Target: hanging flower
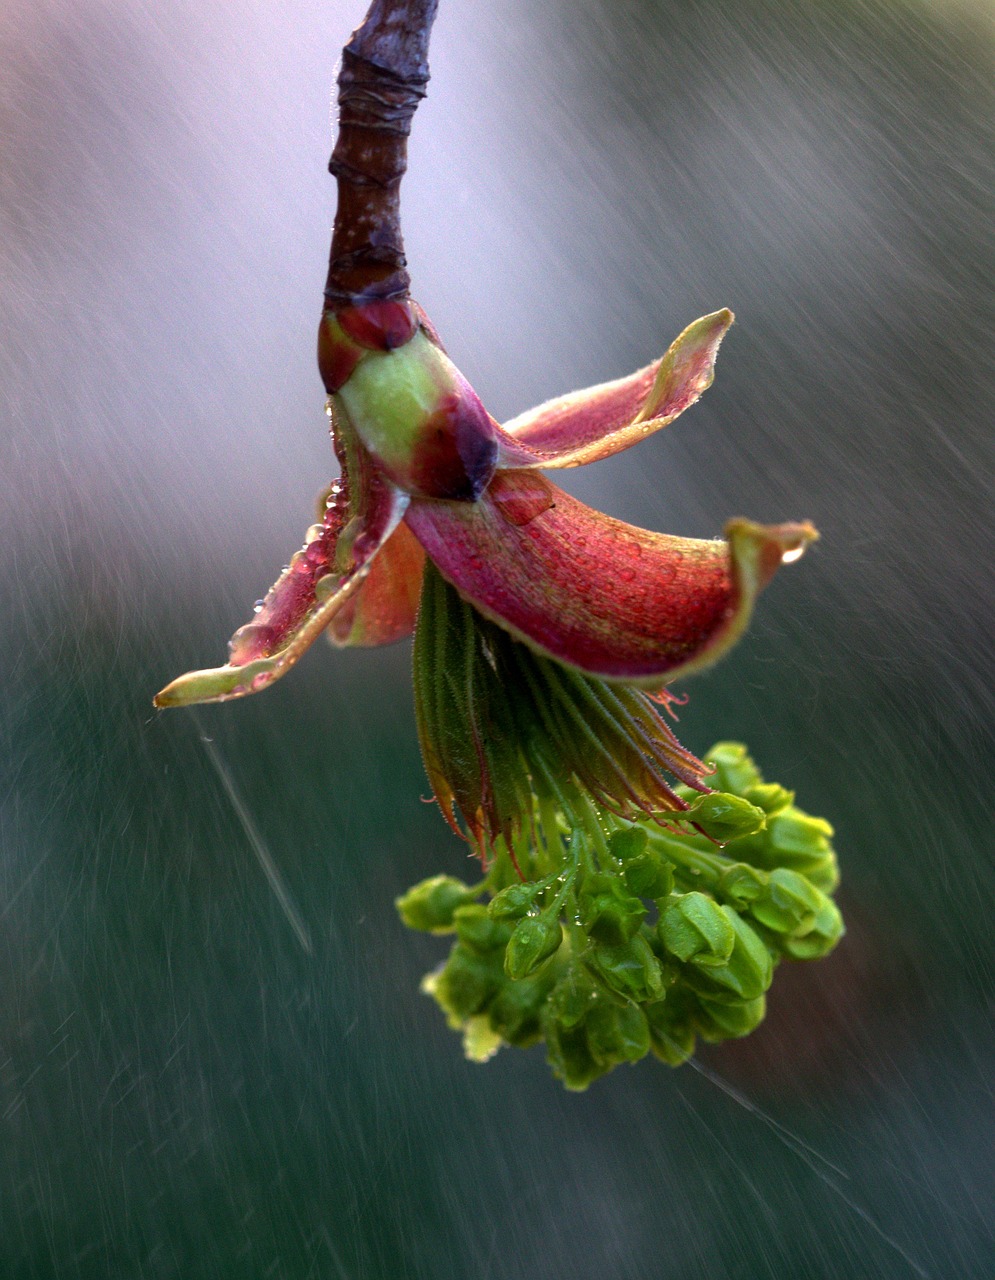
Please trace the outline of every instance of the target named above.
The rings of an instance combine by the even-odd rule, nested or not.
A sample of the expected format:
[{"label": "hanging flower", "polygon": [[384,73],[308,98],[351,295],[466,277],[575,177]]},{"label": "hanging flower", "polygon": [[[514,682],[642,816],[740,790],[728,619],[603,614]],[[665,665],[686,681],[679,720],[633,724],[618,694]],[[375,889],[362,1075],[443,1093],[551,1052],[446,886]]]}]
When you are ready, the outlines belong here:
[{"label": "hanging flower", "polygon": [[552,400],[499,427],[449,358],[420,308],[406,301],[378,301],[325,312],[319,334],[319,363],[328,393],[332,436],[342,475],[322,495],[318,520],[249,623],[232,636],[226,665],[182,675],[155,696],[159,708],[222,701],[260,691],[285,674],[323,630],[338,645],[376,645],[400,639],[413,630],[427,555],[440,574],[478,614],[568,672],[655,690],[718,659],[744,630],[757,595],[782,562],[797,558],[816,535],[810,524],[762,526],[740,519],[728,523],[725,540],[693,540],[644,531],[594,511],[553,485],[540,471],[591,463],[628,447],[676,419],[711,384],[717,348],[734,317],[725,309],[690,324],[660,360],[628,377]]}]

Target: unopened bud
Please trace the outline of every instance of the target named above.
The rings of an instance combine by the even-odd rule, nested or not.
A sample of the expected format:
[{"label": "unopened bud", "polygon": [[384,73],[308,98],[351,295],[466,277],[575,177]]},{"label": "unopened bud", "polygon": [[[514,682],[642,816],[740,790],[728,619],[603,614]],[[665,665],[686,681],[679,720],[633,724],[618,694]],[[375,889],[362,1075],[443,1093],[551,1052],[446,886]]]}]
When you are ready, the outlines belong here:
[{"label": "unopened bud", "polygon": [[482,955],[502,949],[506,944],[510,935],[510,927],[502,922],[492,920],[483,904],[472,903],[458,908],[454,913],[454,925],[460,941]]},{"label": "unopened bud", "polygon": [[761,938],[729,906],[721,909],[735,932],[734,945],[724,965],[702,964],[696,956],[683,972],[684,980],[701,996],[725,1003],[736,1003],[757,999],[769,988],[773,973],[773,961],[770,953]]},{"label": "unopened bud", "polygon": [[664,910],[658,928],[658,935],[664,948],[682,962],[694,961],[701,966],[721,966],[729,959],[737,936],[728,912],[708,896],[697,891],[676,896]]},{"label": "unopened bud", "polygon": [[645,830],[636,826],[631,826],[613,832],[609,837],[608,842],[609,852],[613,858],[624,863],[637,858],[644,852],[647,846],[647,834]]},{"label": "unopened bud", "polygon": [[760,995],[754,999],[742,1002],[726,1003],[701,997],[695,1019],[695,1024],[703,1038],[713,1042],[742,1037],[753,1031],[764,1018],[766,1010],[764,995]]},{"label": "unopened bud", "polygon": [[609,988],[627,999],[642,1002],[657,1000],[664,995],[664,981],[661,965],[649,944],[640,933],[627,942],[617,946],[595,944],[585,956],[585,962],[593,974]]},{"label": "unopened bud", "polygon": [[674,881],[674,867],[656,851],[648,848],[643,852],[624,864],[623,876],[627,889],[635,896],[654,900],[666,897],[673,891]]},{"label": "unopened bud", "polygon": [[627,941],[637,933],[647,913],[647,909],[640,899],[625,892],[623,886],[615,876],[597,874],[586,877],[578,903],[581,922],[592,938],[609,945],[618,945]]},{"label": "unopened bud", "polygon": [[450,933],[454,927],[454,914],[457,909],[473,902],[476,895],[470,887],[458,879],[443,875],[438,875],[425,880],[414,886],[403,895],[395,900],[396,907],[404,923],[410,928],[435,933]]},{"label": "unopened bud", "polygon": [[786,868],[777,868],[769,875],[767,893],[752,903],[750,910],[755,919],[773,932],[788,935],[802,935],[809,932],[826,897],[801,875]]},{"label": "unopened bud", "polygon": [[599,1062],[608,1067],[624,1062],[636,1062],[646,1055],[650,1046],[650,1033],[645,1013],[638,1005],[630,1003],[619,1005],[610,999],[602,998],[591,1009],[584,1024],[591,1054]]},{"label": "unopened bud", "polygon": [[487,908],[492,920],[517,920],[528,914],[539,891],[539,886],[533,883],[516,883],[508,886],[495,895]]},{"label": "unopened bud", "polygon": [[697,798],[686,815],[687,819],[699,826],[709,837],[723,844],[734,839],[750,835],[762,829],[766,822],[766,815],[763,809],[736,795],[723,792],[714,792]]},{"label": "unopened bud", "polygon": [[761,774],[750,757],[745,746],[734,742],[718,742],[704,755],[704,760],[715,767],[714,778],[710,780],[718,790],[740,795],[748,788],[762,782]]},{"label": "unopened bud", "polygon": [[513,980],[520,980],[532,973],[547,959],[559,949],[562,939],[562,930],[559,919],[546,916],[531,916],[519,921],[509,939],[504,959],[504,968],[507,976]]},{"label": "unopened bud", "polygon": [[795,960],[816,959],[828,954],[837,944],[845,932],[845,927],[840,912],[831,899],[825,896],[819,910],[811,927],[804,935],[787,937],[781,940],[781,948],[784,954]]}]

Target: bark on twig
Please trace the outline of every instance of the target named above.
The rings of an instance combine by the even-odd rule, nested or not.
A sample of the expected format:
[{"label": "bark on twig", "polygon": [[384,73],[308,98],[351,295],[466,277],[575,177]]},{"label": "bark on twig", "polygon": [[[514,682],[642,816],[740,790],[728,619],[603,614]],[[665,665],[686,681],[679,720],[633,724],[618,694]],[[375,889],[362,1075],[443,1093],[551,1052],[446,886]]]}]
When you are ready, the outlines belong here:
[{"label": "bark on twig", "polygon": [[328,307],[337,308],[375,299],[407,297],[409,286],[400,222],[399,185],[406,168],[407,138],[415,111],[429,79],[427,58],[429,37],[439,0],[373,0],[366,18],[345,47],[338,81],[339,133],[329,166],[338,183],[338,199],[325,295]]}]

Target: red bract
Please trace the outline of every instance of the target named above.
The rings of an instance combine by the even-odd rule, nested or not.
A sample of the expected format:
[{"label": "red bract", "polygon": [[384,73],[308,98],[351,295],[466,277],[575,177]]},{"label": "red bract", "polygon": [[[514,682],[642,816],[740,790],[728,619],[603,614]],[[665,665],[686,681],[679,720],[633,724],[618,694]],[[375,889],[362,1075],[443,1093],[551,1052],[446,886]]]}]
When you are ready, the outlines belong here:
[{"label": "red bract", "polygon": [[587,464],[628,447],[672,421],[711,385],[717,349],[733,318],[727,309],[699,319],[681,334],[662,359],[630,376],[553,400],[499,427],[446,355],[433,329],[414,303],[381,301],[324,315],[318,345],[341,476],[325,493],[318,521],[250,623],[234,634],[225,666],[183,674],[155,696],[158,707],[222,701],[258,691],[283,675],[323,630],[338,645],[378,645],[405,637],[414,625],[426,553],[468,604],[531,648],[593,677],[654,688],[710,664],[734,642],[747,624],[755,598],[782,562],[797,558],[817,533],[808,522],[765,527],[739,518],[727,524],[726,540],[693,540],[640,530],[586,507],[539,474],[540,470]]}]

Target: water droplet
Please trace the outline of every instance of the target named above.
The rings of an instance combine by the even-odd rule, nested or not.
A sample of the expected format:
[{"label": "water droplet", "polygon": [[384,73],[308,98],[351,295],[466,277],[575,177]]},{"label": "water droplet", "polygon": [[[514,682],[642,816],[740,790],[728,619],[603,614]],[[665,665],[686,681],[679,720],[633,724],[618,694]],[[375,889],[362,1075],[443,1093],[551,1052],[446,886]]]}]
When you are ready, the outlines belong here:
[{"label": "water droplet", "polygon": [[629,582],[634,580],[636,576],[636,572],[634,569],[626,567],[619,570],[618,572],[618,576],[622,581]]},{"label": "water droplet", "polygon": [[270,677],[269,672],[259,672],[251,679],[251,688],[252,692],[257,692],[269,683]]},{"label": "water droplet", "polygon": [[277,634],[274,628],[262,623],[249,623],[238,629],[231,638],[228,645],[229,653],[229,664],[236,666],[241,666],[260,657],[268,656],[277,638]]},{"label": "water droplet", "polygon": [[256,615],[263,609],[265,601],[261,599],[256,600],[253,606],[253,611]]},{"label": "water droplet", "polygon": [[340,585],[341,579],[339,575],[332,573],[328,573],[316,580],[313,588],[315,600],[319,605],[324,603],[333,595]]},{"label": "water droplet", "polygon": [[799,560],[804,553],[805,549],[805,545],[803,543],[783,551],[781,559],[783,564],[789,564]]}]

